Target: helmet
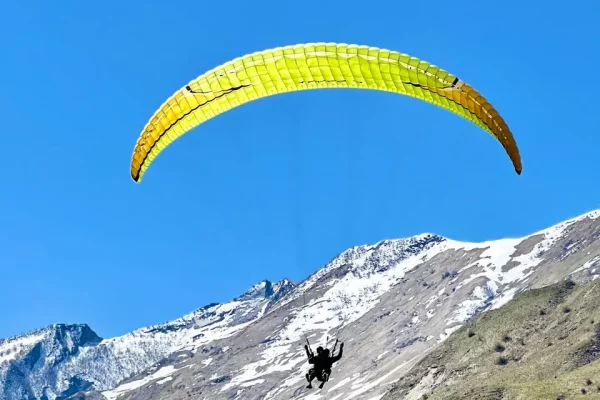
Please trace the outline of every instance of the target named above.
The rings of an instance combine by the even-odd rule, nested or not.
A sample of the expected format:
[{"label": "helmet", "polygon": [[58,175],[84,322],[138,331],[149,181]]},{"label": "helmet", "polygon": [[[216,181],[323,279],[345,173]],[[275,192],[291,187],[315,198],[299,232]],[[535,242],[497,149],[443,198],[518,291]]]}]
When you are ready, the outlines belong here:
[{"label": "helmet", "polygon": [[323,348],[324,347],[320,346],[318,347],[317,348],[317,353],[319,353],[323,352]]}]

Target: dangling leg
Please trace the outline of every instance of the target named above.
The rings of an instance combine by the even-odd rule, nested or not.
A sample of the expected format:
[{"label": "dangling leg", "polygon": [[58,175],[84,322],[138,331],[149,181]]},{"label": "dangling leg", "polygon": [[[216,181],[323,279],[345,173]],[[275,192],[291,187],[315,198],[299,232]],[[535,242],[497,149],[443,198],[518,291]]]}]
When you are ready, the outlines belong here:
[{"label": "dangling leg", "polygon": [[328,381],[329,377],[328,373],[324,371],[322,374],[321,384],[319,385],[319,389],[322,389],[325,383]]},{"label": "dangling leg", "polygon": [[312,381],[315,377],[314,370],[312,367],[306,375],[305,375],[308,382],[307,388],[311,389],[312,387]]}]

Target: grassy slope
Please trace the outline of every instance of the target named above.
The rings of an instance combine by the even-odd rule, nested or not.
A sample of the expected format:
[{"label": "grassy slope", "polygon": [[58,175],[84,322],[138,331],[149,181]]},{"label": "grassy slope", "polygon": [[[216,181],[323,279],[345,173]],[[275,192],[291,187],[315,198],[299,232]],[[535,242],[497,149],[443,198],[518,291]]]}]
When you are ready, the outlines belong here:
[{"label": "grassy slope", "polygon": [[385,396],[384,400],[400,399],[407,400],[426,399],[431,400],[470,399],[474,400],[493,399],[521,399],[525,400],[550,399],[600,399],[600,281],[580,286],[567,281],[543,288],[529,291],[517,297],[500,309],[486,312],[480,315],[428,355]]}]

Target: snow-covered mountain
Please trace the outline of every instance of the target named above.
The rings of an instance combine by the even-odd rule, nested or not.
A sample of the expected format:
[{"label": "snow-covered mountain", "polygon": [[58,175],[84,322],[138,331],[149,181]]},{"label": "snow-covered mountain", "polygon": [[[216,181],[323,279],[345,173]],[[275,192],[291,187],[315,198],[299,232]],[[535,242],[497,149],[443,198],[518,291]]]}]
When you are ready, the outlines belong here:
[{"label": "snow-covered mountain", "polygon": [[[171,323],[143,329],[120,338],[104,340],[89,346],[80,345],[77,354],[60,363],[61,378],[48,379],[59,374],[47,372],[39,375],[53,382],[54,387],[40,380],[36,369],[3,377],[3,389],[19,387],[40,389],[47,385],[55,394],[68,389],[71,381],[78,379],[80,392],[70,399],[204,399],[219,400],[286,399],[377,400],[384,396],[390,385],[469,320],[480,313],[504,305],[517,294],[530,288],[545,286],[569,277],[576,281],[594,280],[600,272],[600,211],[594,211],[525,237],[476,243],[461,242],[430,234],[354,247],[342,253],[297,286],[286,281],[272,285],[266,282],[257,285],[231,303],[209,306]],[[303,347],[307,337],[313,346],[333,343],[335,337],[346,342],[342,361],[335,365],[331,379],[323,390],[307,390],[304,375],[308,366]],[[23,336],[20,340],[35,344],[41,340]],[[7,363],[11,367],[21,356]],[[92,382],[95,386],[87,388],[85,382]]]},{"label": "snow-covered mountain", "polygon": [[[72,398],[121,400],[182,399],[283,399],[378,400],[388,391],[389,387],[432,349],[438,346],[470,319],[482,312],[503,306],[517,294],[530,288],[544,286],[569,277],[577,281],[590,281],[600,274],[600,211],[595,211],[524,237],[477,243],[460,242],[432,234],[425,234],[406,239],[388,240],[372,245],[354,247],[342,253],[295,288],[259,319],[228,338],[214,341],[194,353],[180,352],[110,390],[81,394]],[[308,367],[303,347],[307,337],[314,346],[333,342],[336,337],[346,343],[344,357],[335,367],[330,381],[323,390],[307,389],[304,375]]]},{"label": "snow-covered mountain", "polygon": [[112,388],[125,378],[142,371],[177,350],[187,347],[192,349],[217,339],[222,339],[230,336],[260,317],[285,294],[295,287],[288,279],[274,283],[265,280],[254,286],[245,293],[232,301],[224,304],[210,304],[174,321],[137,330],[123,336],[104,340],[96,335],[89,326],[57,324],[23,335],[0,341],[0,400],[40,399],[62,399],[76,392],[87,389],[103,390]]}]

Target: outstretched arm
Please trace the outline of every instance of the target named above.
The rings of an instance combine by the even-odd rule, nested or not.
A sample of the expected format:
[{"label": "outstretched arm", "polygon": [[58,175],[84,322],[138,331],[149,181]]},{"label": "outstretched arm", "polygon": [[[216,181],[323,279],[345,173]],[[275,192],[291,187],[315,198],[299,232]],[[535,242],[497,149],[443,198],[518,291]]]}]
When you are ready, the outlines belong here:
[{"label": "outstretched arm", "polygon": [[305,345],[305,350],[308,358],[310,359],[314,356],[313,355],[308,346],[309,345]]},{"label": "outstretched arm", "polygon": [[332,357],[332,363],[334,363],[338,361],[342,358],[343,353],[343,349],[344,345],[345,344],[341,343],[339,352],[337,356]]}]

